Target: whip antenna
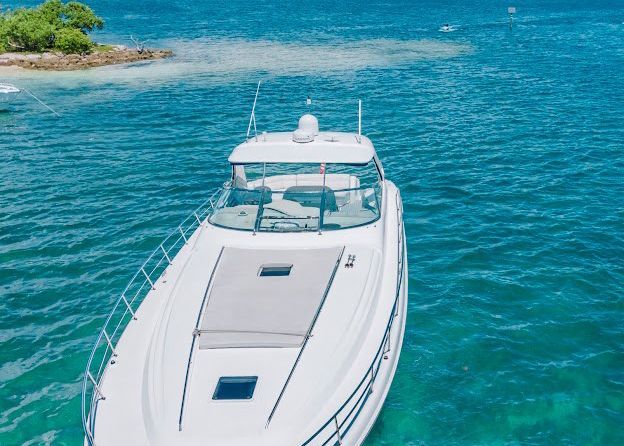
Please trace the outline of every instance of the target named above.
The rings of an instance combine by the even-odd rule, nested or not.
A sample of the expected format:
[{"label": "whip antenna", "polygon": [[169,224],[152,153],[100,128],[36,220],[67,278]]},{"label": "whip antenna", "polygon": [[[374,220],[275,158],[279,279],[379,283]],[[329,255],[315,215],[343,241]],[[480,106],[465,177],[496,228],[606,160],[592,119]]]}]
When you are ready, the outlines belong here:
[{"label": "whip antenna", "polygon": [[362,109],[362,103],[361,99],[359,100],[358,101],[358,142],[361,143],[361,129]]},{"label": "whip antenna", "polygon": [[250,132],[252,124],[253,123],[254,130],[256,142],[257,140],[257,132],[255,114],[255,109],[259,92],[260,84],[261,86],[261,81],[258,81],[257,87],[254,100],[251,114],[250,118],[247,132],[246,139],[249,139]]}]

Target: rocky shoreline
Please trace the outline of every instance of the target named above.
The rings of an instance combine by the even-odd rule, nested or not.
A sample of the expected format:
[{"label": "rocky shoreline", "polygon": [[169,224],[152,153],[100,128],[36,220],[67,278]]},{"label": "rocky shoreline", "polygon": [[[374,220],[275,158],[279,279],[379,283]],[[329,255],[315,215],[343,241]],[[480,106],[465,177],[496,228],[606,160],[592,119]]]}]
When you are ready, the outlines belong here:
[{"label": "rocky shoreline", "polygon": [[133,49],[119,45],[109,47],[105,50],[97,50],[87,54],[66,54],[54,52],[36,53],[6,53],[0,54],[0,67],[6,67],[13,66],[35,70],[62,71],[78,70],[101,66],[167,58],[173,55],[172,50],[162,49]]}]

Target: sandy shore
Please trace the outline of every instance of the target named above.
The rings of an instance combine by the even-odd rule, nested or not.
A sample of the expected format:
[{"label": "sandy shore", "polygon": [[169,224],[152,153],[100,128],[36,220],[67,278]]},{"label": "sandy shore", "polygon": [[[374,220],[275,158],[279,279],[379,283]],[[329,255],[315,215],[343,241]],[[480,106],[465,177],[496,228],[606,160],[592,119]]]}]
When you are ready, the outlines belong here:
[{"label": "sandy shore", "polygon": [[108,51],[95,51],[89,54],[82,55],[76,54],[65,55],[61,53],[49,52],[39,54],[19,53],[6,53],[0,54],[0,67],[18,67],[36,70],[63,71],[78,70],[107,65],[128,63],[146,60],[150,60],[166,58],[173,55],[172,50],[156,49],[146,49],[141,52],[135,49],[131,49],[124,46],[112,46]]}]

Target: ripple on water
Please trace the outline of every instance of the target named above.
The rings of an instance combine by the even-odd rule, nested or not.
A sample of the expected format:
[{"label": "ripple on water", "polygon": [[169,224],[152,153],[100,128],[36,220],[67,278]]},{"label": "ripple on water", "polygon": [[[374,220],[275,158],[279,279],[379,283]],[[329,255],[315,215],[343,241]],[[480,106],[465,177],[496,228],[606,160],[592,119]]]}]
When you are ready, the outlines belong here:
[{"label": "ripple on water", "polygon": [[[149,251],[227,176],[226,155],[244,136],[256,81],[266,79],[256,111],[260,130],[292,130],[309,94],[322,128],[357,129],[357,98],[364,99],[364,130],[375,142],[387,174],[402,190],[410,265],[410,303],[404,346],[394,384],[367,445],[623,444],[624,386],[623,382],[624,184],[624,129],[622,67],[621,27],[608,19],[622,14],[619,7],[578,2],[566,6],[528,2],[511,32],[504,13],[487,2],[471,7],[455,2],[423,6],[368,3],[347,14],[339,6],[309,5],[316,14],[304,15],[286,4],[265,3],[262,10],[235,1],[220,5],[181,1],[162,9],[160,4],[101,4],[113,42],[120,40],[131,28],[176,49],[177,58],[149,64],[61,74],[10,72],[6,77],[33,90],[63,114],[60,120],[21,97],[17,112],[0,115],[0,445],[80,443],[80,378],[89,349],[109,307]],[[462,27],[447,36],[437,31],[451,10]]]}]

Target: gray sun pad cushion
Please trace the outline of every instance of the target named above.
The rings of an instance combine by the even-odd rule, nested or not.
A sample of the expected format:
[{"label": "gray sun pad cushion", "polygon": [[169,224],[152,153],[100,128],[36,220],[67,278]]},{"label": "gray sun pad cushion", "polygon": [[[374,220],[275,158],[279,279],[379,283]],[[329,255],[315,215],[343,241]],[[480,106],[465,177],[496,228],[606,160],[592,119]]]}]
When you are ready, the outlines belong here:
[{"label": "gray sun pad cushion", "polygon": [[[199,349],[221,348],[270,347],[296,347],[302,344],[318,311],[342,250],[342,247],[315,249],[246,249],[225,247],[215,273],[200,327]],[[260,276],[261,266],[292,265],[289,276]]]}]

